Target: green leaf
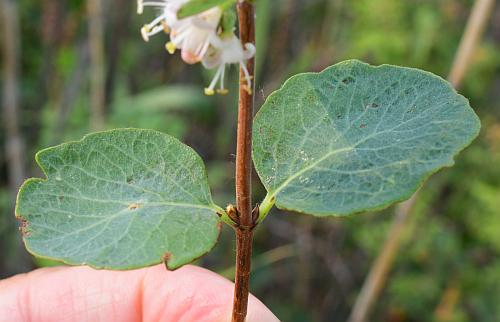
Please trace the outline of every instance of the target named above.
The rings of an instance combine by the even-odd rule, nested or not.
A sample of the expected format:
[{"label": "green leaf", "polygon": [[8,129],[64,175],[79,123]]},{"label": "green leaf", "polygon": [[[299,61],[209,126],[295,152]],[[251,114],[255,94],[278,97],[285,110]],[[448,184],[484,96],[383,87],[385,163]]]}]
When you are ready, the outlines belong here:
[{"label": "green leaf", "polygon": [[72,264],[86,264],[97,268],[118,269],[131,269],[152,265],[165,261],[168,267],[174,269],[192,261],[209,251],[215,244],[219,236],[220,222],[216,213],[224,211],[213,204],[202,159],[192,149],[170,136],[152,130],[121,129],[87,135],[81,141],[67,143],[40,151],[35,158],[48,179],[30,179],[25,182],[18,195],[16,214],[21,221],[24,241],[28,250],[35,255]]},{"label": "green leaf", "polygon": [[178,18],[180,19],[195,15],[210,9],[218,6],[222,8],[223,10],[233,5],[237,0],[191,0],[183,5],[179,10],[177,14]]},{"label": "green leaf", "polygon": [[446,81],[430,73],[415,69],[386,65],[374,67],[356,60],[350,60],[333,66],[318,74],[314,73],[300,74],[287,81],[284,86],[269,97],[255,118],[253,155],[255,166],[268,194],[261,207],[261,215],[265,216],[274,203],[280,208],[320,216],[347,215],[368,210],[381,209],[395,202],[408,199],[428,177],[442,167],[454,165],[453,157],[476,137],[480,128],[480,122],[464,97],[456,93]]}]

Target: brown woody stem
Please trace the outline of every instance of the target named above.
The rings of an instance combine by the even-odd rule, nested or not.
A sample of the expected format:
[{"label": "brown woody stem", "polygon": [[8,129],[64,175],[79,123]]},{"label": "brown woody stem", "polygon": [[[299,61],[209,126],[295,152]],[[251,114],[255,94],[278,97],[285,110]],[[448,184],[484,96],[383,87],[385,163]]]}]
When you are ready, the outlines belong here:
[{"label": "brown woody stem", "polygon": [[[254,220],[252,209],[251,183],[252,169],[251,151],[252,147],[252,124],[253,118],[254,92],[253,88],[247,88],[246,85],[245,75],[240,68],[240,78],[238,112],[237,146],[236,157],[236,188],[237,222],[235,226],[235,231],[237,240],[236,255],[235,289],[233,306],[232,319],[233,322],[244,322],[247,314],[249,287]],[[249,0],[238,2],[237,6],[239,21],[240,39],[243,44],[250,43],[255,43],[255,12],[254,6]],[[254,74],[254,58],[247,60],[247,68],[253,80]]]}]

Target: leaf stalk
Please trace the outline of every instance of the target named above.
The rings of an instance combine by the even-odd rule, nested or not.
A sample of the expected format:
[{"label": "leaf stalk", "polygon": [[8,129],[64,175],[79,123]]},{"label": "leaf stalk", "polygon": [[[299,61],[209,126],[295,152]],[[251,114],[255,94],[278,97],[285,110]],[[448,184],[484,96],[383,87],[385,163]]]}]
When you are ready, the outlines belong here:
[{"label": "leaf stalk", "polygon": [[272,208],[274,206],[276,199],[275,195],[272,193],[268,193],[263,201],[259,207],[259,215],[257,223],[260,223],[265,219]]}]

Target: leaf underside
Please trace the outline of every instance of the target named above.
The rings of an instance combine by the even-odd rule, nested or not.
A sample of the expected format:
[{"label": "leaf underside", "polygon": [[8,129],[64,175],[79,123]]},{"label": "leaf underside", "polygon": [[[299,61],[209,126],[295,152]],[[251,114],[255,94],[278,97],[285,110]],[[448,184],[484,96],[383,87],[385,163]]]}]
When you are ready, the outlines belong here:
[{"label": "leaf underside", "polygon": [[268,192],[268,199],[275,201],[278,208],[320,216],[347,215],[368,210],[381,209],[395,202],[409,198],[427,177],[443,167],[453,165],[453,157],[476,137],[480,128],[480,122],[466,99],[460,95],[444,80],[430,73],[415,69],[386,65],[375,67],[356,60],[351,60],[333,66],[320,73],[307,73],[292,77],[281,89],[270,95],[255,118],[253,157],[257,171]]},{"label": "leaf underside", "polygon": [[220,224],[216,213],[218,209],[212,201],[202,160],[193,150],[172,137],[152,130],[122,129],[88,135],[81,141],[68,143],[40,151],[35,158],[48,179],[28,179],[19,191],[16,214],[22,222],[23,238],[28,250],[38,256],[60,260],[70,264],[86,264],[97,268],[120,269],[131,269],[152,265],[165,261],[169,268],[174,269],[195,259],[209,251],[215,244],[219,236]]}]

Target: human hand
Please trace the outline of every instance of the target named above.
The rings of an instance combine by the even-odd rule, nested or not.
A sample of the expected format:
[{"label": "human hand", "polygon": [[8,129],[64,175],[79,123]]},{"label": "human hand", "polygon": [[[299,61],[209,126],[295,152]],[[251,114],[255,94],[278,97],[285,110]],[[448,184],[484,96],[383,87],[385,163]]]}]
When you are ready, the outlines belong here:
[{"label": "human hand", "polygon": [[[233,284],[220,276],[203,268],[188,265],[175,271],[167,271],[163,265],[132,271],[102,271],[84,267],[63,267],[39,269],[29,273],[18,275],[0,282],[0,322],[32,321],[37,322],[67,321],[112,322],[158,321],[167,322],[193,321],[214,322],[230,321],[233,296]],[[250,295],[247,322],[272,322],[279,321],[258,299]]]}]

